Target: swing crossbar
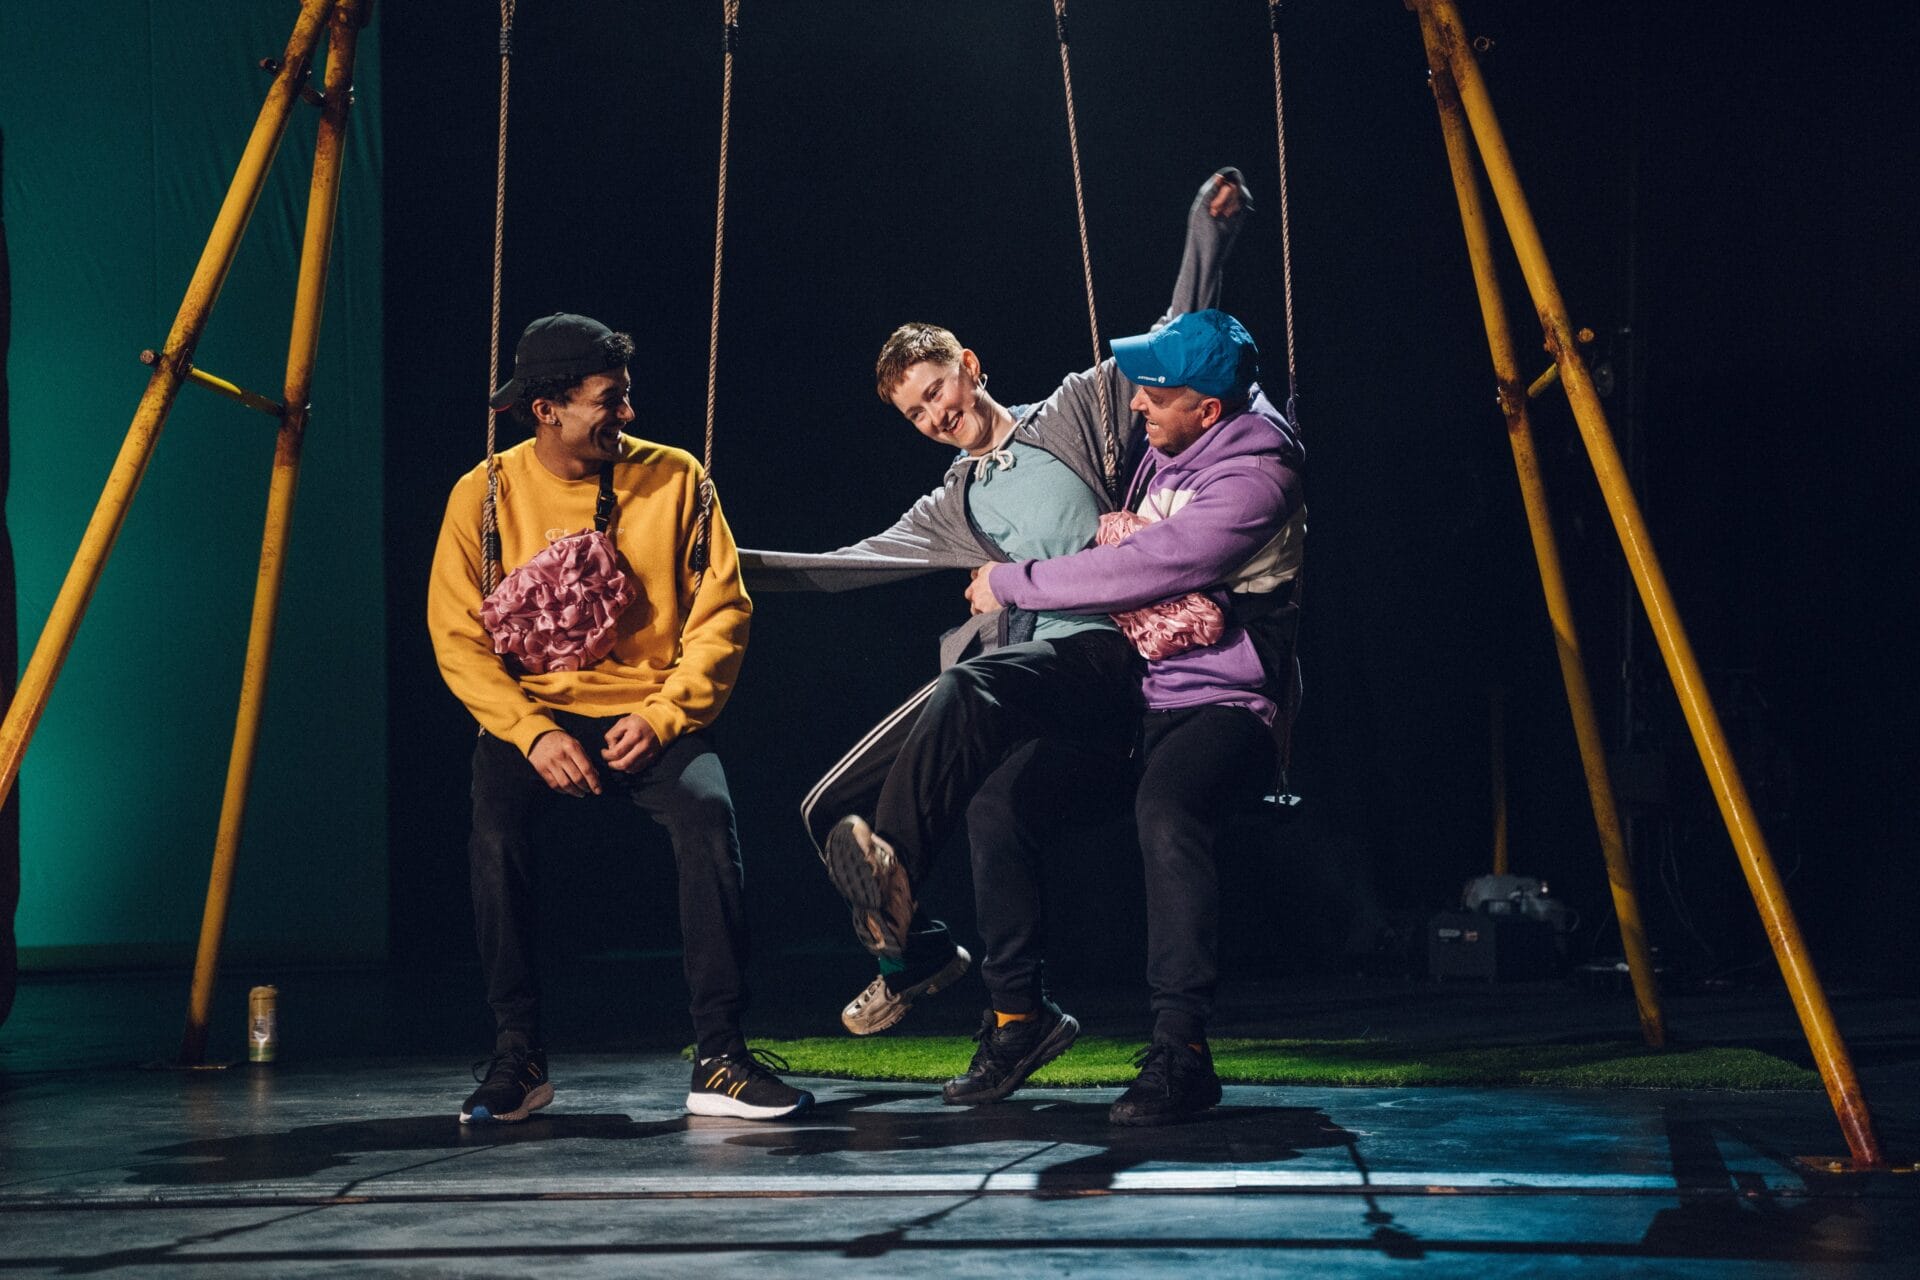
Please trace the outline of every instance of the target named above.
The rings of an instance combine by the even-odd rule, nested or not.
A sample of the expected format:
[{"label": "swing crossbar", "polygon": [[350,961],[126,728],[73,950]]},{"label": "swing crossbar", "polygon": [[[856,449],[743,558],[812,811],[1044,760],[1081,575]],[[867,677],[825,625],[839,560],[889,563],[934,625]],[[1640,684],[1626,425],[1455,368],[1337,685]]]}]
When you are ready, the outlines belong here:
[{"label": "swing crossbar", "polygon": [[[186,381],[231,399],[247,407],[276,418],[285,418],[286,406],[260,393],[248,390],[230,381],[189,365],[182,371]],[[160,355],[150,348],[140,353],[141,362],[149,366],[157,365]]]},{"label": "swing crossbar", "polygon": [[[1559,367],[1557,363],[1544,370],[1528,387],[1526,394],[1529,399],[1536,399],[1551,387],[1559,384],[1560,376]],[[1596,336],[1591,328],[1581,328],[1576,335],[1577,341],[1583,346],[1591,344]]]}]

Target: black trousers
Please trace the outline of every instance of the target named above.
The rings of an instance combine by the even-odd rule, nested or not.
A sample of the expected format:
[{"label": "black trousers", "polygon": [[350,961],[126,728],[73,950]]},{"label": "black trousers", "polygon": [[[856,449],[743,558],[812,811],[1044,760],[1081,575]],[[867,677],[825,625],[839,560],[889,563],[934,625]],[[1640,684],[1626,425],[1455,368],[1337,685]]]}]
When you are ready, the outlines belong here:
[{"label": "black trousers", "polygon": [[[1274,748],[1269,728],[1245,708],[1210,706],[1146,714],[1142,723],[1135,814],[1143,862],[1148,925],[1148,975],[1156,1037],[1192,1041],[1203,1038],[1217,983],[1218,883],[1217,846],[1228,821],[1271,780]],[[980,971],[998,1011],[1030,1012],[1044,995],[1043,961],[1045,946],[1041,882],[1046,853],[1066,824],[1097,821],[1116,807],[1125,783],[1074,744],[1045,740],[1028,745],[988,781],[968,811],[979,926],[987,949]]]},{"label": "black trousers", "polygon": [[[1099,759],[1124,760],[1131,743],[1139,705],[1137,658],[1117,631],[1098,630],[1003,647],[955,664],[881,721],[818,782],[803,802],[802,815],[817,848],[835,823],[848,814],[870,815],[874,829],[891,844],[913,887],[923,883],[942,847],[957,830],[983,786],[1010,786],[1031,754],[1030,744],[1046,739],[1069,743]],[[934,923],[918,916],[909,943],[909,962],[922,935],[943,934]]]},{"label": "black trousers", "polygon": [[1140,779],[1135,799],[1135,816],[1144,867],[1148,928],[1147,977],[1155,1019],[1155,1038],[1191,1042],[1203,1038],[1217,983],[1218,885],[1216,858],[1220,837],[1236,810],[1246,809],[1273,777],[1275,748],[1270,729],[1253,712],[1239,707],[1208,706],[1147,714],[1143,722]]},{"label": "black trousers", "polygon": [[1047,995],[1044,971],[1046,864],[1062,835],[1071,827],[1096,824],[1114,818],[1121,810],[1132,781],[1129,759],[1070,740],[1047,738],[1025,742],[979,787],[965,818],[971,847],[977,923],[985,949],[979,970],[995,1010],[1007,1013],[1035,1013]]},{"label": "black trousers", "polygon": [[[675,859],[685,972],[691,995],[691,1013],[701,1057],[744,1048],[740,1020],[746,1003],[747,926],[742,905],[742,868],[732,803],[719,757],[697,734],[680,737],[637,776],[606,768],[599,754],[614,720],[556,713],[561,729],[578,739],[598,768],[604,798],[625,801],[666,829]],[[496,1051],[544,1046],[540,1016],[535,933],[537,863],[533,832],[551,804],[571,799],[551,790],[515,746],[482,734],[473,755],[470,870],[477,942],[496,1024]]]}]

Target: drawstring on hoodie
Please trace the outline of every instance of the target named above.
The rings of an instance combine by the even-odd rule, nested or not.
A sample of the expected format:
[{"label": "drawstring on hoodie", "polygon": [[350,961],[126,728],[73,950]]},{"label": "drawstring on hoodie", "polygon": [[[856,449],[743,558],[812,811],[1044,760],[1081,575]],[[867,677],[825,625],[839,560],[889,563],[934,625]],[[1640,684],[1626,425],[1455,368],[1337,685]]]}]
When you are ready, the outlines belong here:
[{"label": "drawstring on hoodie", "polygon": [[996,466],[1003,471],[1013,469],[1016,464],[1016,459],[1005,442],[979,455],[970,455],[966,462],[974,468],[974,479],[983,482],[989,479]]},{"label": "drawstring on hoodie", "polygon": [[[1013,469],[1017,461],[1010,448],[1013,436],[1020,426],[1031,415],[1030,411],[1014,419],[1012,428],[995,444],[982,454],[966,456],[965,462],[973,467],[973,479],[982,482],[988,480],[996,467],[1003,471]],[[980,381],[984,385],[984,375]]]}]

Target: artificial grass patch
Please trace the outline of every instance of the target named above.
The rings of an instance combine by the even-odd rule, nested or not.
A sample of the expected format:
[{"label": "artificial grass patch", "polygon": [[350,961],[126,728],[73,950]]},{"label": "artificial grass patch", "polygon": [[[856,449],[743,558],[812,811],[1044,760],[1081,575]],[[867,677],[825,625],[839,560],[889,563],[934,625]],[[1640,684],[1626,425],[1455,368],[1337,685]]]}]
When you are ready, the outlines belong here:
[{"label": "artificial grass patch", "polygon": [[[1223,1038],[1210,1041],[1218,1074],[1228,1083],[1377,1087],[1491,1085],[1593,1088],[1704,1088],[1750,1090],[1819,1088],[1817,1073],[1754,1049],[1711,1046],[1655,1052],[1636,1042],[1475,1047],[1404,1046],[1381,1040],[1295,1040]],[[755,1042],[787,1059],[792,1074],[851,1079],[938,1082],[963,1072],[970,1060],[974,1042],[962,1037],[889,1036],[867,1039],[837,1037]],[[1132,1081],[1139,1042],[1083,1035],[1067,1053],[1034,1075],[1034,1084],[1060,1086],[1115,1086]]]}]

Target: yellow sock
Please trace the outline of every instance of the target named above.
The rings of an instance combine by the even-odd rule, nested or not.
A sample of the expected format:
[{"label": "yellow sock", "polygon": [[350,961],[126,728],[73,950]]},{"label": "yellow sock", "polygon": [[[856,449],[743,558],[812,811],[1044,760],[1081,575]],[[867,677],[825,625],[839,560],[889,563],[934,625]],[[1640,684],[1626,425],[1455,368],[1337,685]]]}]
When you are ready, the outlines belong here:
[{"label": "yellow sock", "polygon": [[995,1010],[996,1026],[1003,1027],[1011,1023],[1028,1021],[1037,1016],[1033,1013],[1007,1013]]}]

